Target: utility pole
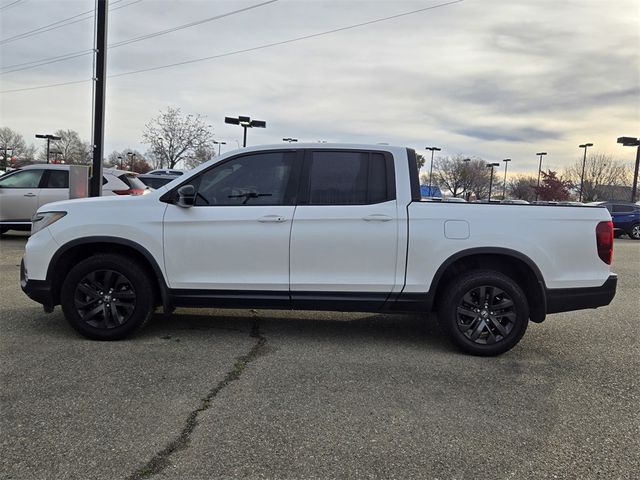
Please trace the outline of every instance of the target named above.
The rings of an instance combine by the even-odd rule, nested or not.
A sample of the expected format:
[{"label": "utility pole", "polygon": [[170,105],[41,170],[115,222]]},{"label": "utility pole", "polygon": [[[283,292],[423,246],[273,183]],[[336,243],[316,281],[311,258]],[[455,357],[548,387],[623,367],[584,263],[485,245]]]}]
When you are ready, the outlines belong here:
[{"label": "utility pole", "polygon": [[92,174],[89,187],[90,196],[96,197],[101,195],[102,185],[102,162],[104,147],[104,120],[106,83],[107,35],[108,20],[107,16],[108,6],[108,0],[96,0],[97,12],[95,28],[96,33],[95,58],[94,87],[94,101],[93,122],[92,143],[93,163]]}]

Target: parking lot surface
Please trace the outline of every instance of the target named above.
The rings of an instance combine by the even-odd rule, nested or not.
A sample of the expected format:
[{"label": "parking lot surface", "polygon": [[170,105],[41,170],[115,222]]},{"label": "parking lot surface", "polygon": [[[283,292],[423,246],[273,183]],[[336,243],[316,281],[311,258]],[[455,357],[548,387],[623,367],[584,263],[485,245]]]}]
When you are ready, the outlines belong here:
[{"label": "parking lot surface", "polygon": [[179,310],[169,317],[158,314],[146,328],[129,340],[118,342],[93,342],[80,337],[66,324],[59,307],[50,315],[19,291],[19,264],[26,236],[12,233],[0,239],[0,479],[111,479],[310,478],[569,479],[636,479],[640,470],[640,346],[640,242],[616,239],[613,270],[619,274],[618,293],[610,307],[552,315],[543,324],[531,324],[521,343],[498,358],[477,358],[458,353],[445,339],[432,319],[420,316],[229,310]]}]

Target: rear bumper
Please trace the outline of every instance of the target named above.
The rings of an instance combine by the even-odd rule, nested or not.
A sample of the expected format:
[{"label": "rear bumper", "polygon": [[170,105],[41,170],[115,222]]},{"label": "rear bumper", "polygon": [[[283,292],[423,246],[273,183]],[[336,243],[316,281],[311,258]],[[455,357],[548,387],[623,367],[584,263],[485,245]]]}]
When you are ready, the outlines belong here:
[{"label": "rear bumper", "polygon": [[22,260],[20,270],[20,282],[23,292],[31,299],[43,305],[46,312],[50,312],[53,311],[54,305],[53,294],[51,286],[46,280],[29,280],[27,276],[24,264],[24,260]]},{"label": "rear bumper", "polygon": [[608,305],[615,296],[617,283],[617,275],[611,274],[602,286],[597,287],[558,289],[546,289],[547,305],[547,313],[556,313],[584,309],[590,309]]}]

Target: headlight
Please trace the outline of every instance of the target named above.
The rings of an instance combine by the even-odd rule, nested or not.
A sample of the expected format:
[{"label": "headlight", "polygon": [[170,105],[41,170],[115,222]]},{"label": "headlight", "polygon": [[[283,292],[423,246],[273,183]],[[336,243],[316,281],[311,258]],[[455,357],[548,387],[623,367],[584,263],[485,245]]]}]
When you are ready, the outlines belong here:
[{"label": "headlight", "polygon": [[68,213],[66,212],[59,211],[57,212],[41,212],[37,213],[33,216],[31,220],[32,222],[31,235],[33,235],[39,231],[49,226],[63,217]]}]

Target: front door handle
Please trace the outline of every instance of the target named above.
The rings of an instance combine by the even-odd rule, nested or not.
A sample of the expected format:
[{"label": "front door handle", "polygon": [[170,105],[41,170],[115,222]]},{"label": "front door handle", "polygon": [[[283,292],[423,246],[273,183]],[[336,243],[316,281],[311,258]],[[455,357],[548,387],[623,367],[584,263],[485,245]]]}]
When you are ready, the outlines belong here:
[{"label": "front door handle", "polygon": [[364,221],[375,221],[384,222],[391,221],[393,218],[387,215],[381,214],[372,214],[364,217],[363,218]]},{"label": "front door handle", "polygon": [[29,193],[24,195],[26,197],[35,197],[36,195],[37,194]]},{"label": "front door handle", "polygon": [[265,223],[281,223],[286,221],[286,218],[282,216],[278,215],[267,215],[262,217],[258,218],[258,222]]}]

